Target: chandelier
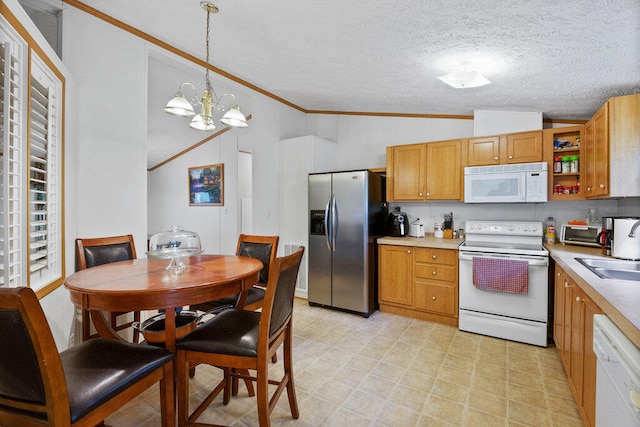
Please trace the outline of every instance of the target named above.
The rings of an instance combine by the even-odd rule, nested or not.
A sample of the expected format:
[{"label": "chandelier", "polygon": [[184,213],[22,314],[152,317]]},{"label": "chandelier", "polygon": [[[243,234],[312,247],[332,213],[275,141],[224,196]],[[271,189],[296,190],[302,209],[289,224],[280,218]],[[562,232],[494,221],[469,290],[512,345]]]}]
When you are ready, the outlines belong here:
[{"label": "chandelier", "polygon": [[[192,88],[195,96],[197,93],[195,86],[188,82],[182,84],[177,94],[169,101],[164,110],[167,113],[183,117],[193,117],[189,125],[193,129],[205,131],[212,131],[216,129],[213,119],[213,107],[220,112],[224,112],[226,108],[221,102],[222,98],[229,97],[233,98],[233,104],[219,121],[227,126],[244,128],[248,126],[246,118],[237,104],[237,100],[235,95],[226,93],[218,97],[210,82],[209,73],[210,39],[210,17],[212,13],[217,13],[219,9],[213,4],[207,1],[201,1],[200,5],[207,12],[206,27],[206,62],[205,87],[199,100],[195,97],[189,101],[185,96],[183,90],[186,86]],[[200,114],[196,114],[194,107],[201,106]]]}]

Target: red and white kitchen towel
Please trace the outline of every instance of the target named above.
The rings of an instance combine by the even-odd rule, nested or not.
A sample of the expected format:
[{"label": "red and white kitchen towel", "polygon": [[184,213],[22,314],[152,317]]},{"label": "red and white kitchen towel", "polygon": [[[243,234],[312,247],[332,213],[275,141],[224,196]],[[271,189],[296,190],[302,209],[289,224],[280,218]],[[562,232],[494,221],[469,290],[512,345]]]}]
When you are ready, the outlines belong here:
[{"label": "red and white kitchen towel", "polygon": [[502,258],[487,258],[473,257],[473,284],[477,289],[509,293],[528,294],[528,261],[514,260]]}]

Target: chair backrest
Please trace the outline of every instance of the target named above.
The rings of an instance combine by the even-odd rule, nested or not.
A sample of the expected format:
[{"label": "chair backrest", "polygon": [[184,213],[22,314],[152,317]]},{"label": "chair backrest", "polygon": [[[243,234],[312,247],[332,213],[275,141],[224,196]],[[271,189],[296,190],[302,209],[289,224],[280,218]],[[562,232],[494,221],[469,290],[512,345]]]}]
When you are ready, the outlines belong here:
[{"label": "chair backrest", "polygon": [[260,273],[258,283],[266,285],[268,281],[270,268],[276,258],[279,240],[279,236],[261,236],[241,234],[239,237],[236,253],[239,256],[246,256],[260,260],[263,264],[263,268]]},{"label": "chair backrest", "polygon": [[[262,309],[259,334],[261,339],[264,333],[268,338],[277,333],[286,323],[292,314],[296,283],[301,262],[305,247],[301,247],[293,253],[289,255],[277,258],[272,266]],[[263,328],[269,328],[264,331]]]},{"label": "chair backrest", "polygon": [[127,260],[136,259],[135,244],[134,246],[133,235],[128,235],[98,238],[80,238],[76,239],[77,270],[81,270],[109,263]]},{"label": "chair backrest", "polygon": [[70,412],[66,381],[58,351],[44,313],[36,296],[32,289],[24,287],[17,288],[0,288],[0,364],[0,425],[17,425],[21,423],[11,417],[22,411],[33,413],[36,418],[47,418],[50,425],[70,425]]}]

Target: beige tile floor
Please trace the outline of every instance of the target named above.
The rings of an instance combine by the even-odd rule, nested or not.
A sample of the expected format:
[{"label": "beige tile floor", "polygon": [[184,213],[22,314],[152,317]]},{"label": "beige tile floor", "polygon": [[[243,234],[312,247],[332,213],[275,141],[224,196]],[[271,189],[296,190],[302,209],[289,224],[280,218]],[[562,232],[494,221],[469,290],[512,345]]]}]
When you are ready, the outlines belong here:
[{"label": "beige tile floor", "polygon": [[[285,392],[271,417],[272,425],[311,426],[555,426],[569,427],[582,425],[559,358],[554,347],[543,348],[462,332],[453,327],[377,312],[367,319],[355,315],[309,306],[305,300],[296,300],[294,312],[294,374],[300,413],[298,421],[291,418]],[[241,386],[239,395],[227,406],[222,405],[220,396],[206,411],[201,420],[233,426],[258,426],[255,399],[248,397],[245,387]],[[109,426],[160,426],[158,392],[155,386],[107,420]],[[191,383],[192,391],[200,396],[220,378],[220,370],[200,365]],[[281,371],[281,360],[271,368],[273,373]]]}]

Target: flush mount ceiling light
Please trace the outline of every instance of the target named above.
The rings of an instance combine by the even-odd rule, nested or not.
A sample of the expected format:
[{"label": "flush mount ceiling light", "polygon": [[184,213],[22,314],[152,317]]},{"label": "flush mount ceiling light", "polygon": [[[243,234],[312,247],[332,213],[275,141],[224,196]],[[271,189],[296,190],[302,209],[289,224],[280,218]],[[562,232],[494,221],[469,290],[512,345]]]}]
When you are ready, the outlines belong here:
[{"label": "flush mount ceiling light", "polygon": [[[200,99],[195,98],[188,100],[185,96],[183,90],[185,86],[191,87],[196,95],[197,93],[196,88],[193,84],[186,82],[181,85],[180,89],[173,99],[169,101],[164,110],[166,112],[170,114],[185,117],[193,117],[189,126],[194,129],[205,131],[212,131],[216,129],[213,119],[213,107],[222,113],[227,109],[221,102],[222,98],[229,97],[233,98],[233,104],[220,120],[220,122],[229,126],[244,128],[248,126],[246,118],[237,104],[237,100],[235,95],[226,93],[219,98],[210,83],[209,72],[210,40],[210,17],[212,13],[216,14],[219,10],[215,5],[207,1],[203,1],[199,4],[207,12],[206,27],[206,63],[205,86]],[[194,107],[201,105],[201,110],[199,114],[195,114]]]},{"label": "flush mount ceiling light", "polygon": [[461,65],[461,70],[456,72],[441,76],[436,77],[454,88],[470,88],[483,86],[492,83],[477,71],[469,69],[470,65],[467,61]]}]

